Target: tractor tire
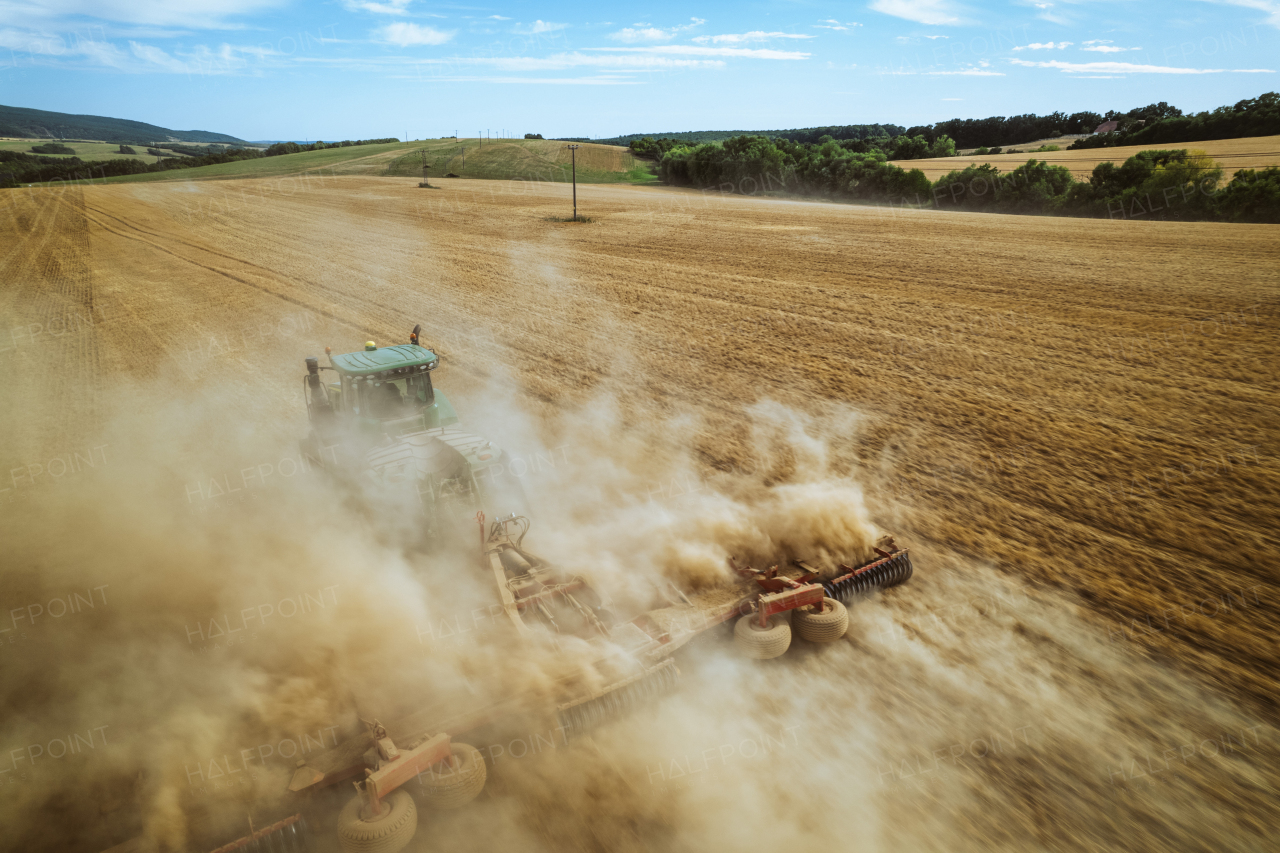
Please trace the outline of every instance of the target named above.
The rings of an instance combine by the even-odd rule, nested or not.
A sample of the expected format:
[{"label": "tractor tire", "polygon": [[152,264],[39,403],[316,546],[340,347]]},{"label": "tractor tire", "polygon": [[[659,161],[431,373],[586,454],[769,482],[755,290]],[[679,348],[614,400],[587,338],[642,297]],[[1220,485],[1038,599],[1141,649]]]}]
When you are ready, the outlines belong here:
[{"label": "tractor tire", "polygon": [[816,612],[810,607],[797,608],[794,612],[793,625],[800,637],[812,643],[828,643],[837,641],[847,632],[849,617],[846,607],[838,601],[828,598],[823,599],[821,612]]},{"label": "tractor tire", "polygon": [[750,658],[760,660],[777,658],[786,652],[791,642],[791,626],[779,615],[770,617],[765,628],[759,626],[757,617],[752,613],[739,618],[734,630],[736,645]]},{"label": "tractor tire", "polygon": [[454,742],[451,746],[451,753],[458,761],[458,767],[452,768],[443,762],[434,766],[426,773],[419,776],[422,783],[422,796],[424,804],[436,809],[452,809],[461,807],[477,797],[483,788],[487,777],[487,769],[481,752],[474,747],[466,744]]},{"label": "tractor tire", "polygon": [[382,816],[369,822],[361,818],[363,799],[359,794],[342,809],[337,822],[337,832],[341,848],[346,853],[396,853],[406,847],[415,835],[417,826],[417,810],[412,797],[406,790],[395,790],[384,802],[390,809]]}]

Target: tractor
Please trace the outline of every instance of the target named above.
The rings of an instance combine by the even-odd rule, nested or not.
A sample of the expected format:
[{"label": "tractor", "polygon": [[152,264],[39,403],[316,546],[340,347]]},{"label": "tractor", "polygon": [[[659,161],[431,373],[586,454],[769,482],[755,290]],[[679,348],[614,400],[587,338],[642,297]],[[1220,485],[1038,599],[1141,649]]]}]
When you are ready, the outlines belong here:
[{"label": "tractor", "polygon": [[[674,653],[706,631],[732,622],[735,645],[749,658],[770,659],[786,653],[794,632],[810,643],[831,643],[845,635],[849,618],[844,603],[872,590],[902,583],[913,573],[909,553],[886,536],[877,543],[875,557],[826,575],[803,562],[761,570],[731,562],[722,587],[692,592],[655,579],[648,604],[622,612],[586,577],[568,572],[532,552],[524,543],[530,527],[528,504],[519,482],[508,474],[505,452],[483,437],[462,429],[452,406],[430,379],[441,358],[419,342],[420,326],[415,326],[408,343],[380,348],[370,341],[361,351],[306,360],[305,391],[312,432],[302,444],[306,453],[332,467],[353,469],[380,488],[408,490],[421,500],[424,527],[433,539],[467,537],[469,554],[458,569],[490,580],[503,639],[514,649],[542,649],[552,661],[568,642],[576,652],[555,675],[551,692],[524,693],[500,689],[488,698],[439,696],[393,722],[366,721],[363,732],[299,762],[287,790],[301,796],[340,782],[353,782],[356,794],[338,816],[338,835],[343,850],[393,853],[408,844],[417,826],[417,804],[404,785],[417,778],[422,802],[433,809],[459,808],[482,792],[488,771],[480,751],[453,738],[509,720],[547,720],[567,737],[594,727],[620,711],[670,690],[680,677]],[[300,813],[220,849],[228,852],[281,834],[292,841],[305,823]],[[334,373],[332,381],[321,380],[325,369]]]}]

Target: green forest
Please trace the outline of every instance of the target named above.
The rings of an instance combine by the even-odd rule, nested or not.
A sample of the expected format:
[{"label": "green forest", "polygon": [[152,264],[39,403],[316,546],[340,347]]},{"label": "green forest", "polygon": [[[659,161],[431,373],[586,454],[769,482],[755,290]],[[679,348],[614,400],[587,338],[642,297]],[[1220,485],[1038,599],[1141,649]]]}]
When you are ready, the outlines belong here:
[{"label": "green forest", "polygon": [[[1123,111],[1029,114],[971,119],[956,118],[932,124],[907,128],[891,124],[863,124],[784,130],[740,131],[706,131],[654,134],[633,134],[595,142],[630,146],[637,156],[648,156],[654,142],[669,143],[657,157],[679,144],[718,142],[741,136],[756,136],[817,144],[824,136],[836,140],[867,140],[922,137],[928,146],[944,136],[953,140],[957,149],[1001,147],[1062,136],[1091,134],[1104,122],[1115,120],[1120,126],[1117,132],[1094,136],[1078,141],[1071,147],[1084,148],[1140,144],[1157,144],[1280,134],[1280,110],[1276,93],[1266,93],[1257,98],[1191,116],[1163,101]],[[889,159],[912,159],[896,156]]]},{"label": "green forest", "polygon": [[171,129],[136,121],[99,116],[72,114],[0,105],[0,136],[22,138],[52,138],[91,140],[128,144],[173,139],[185,142],[217,142],[229,144],[244,144],[244,140],[229,135],[200,130],[184,131]]},{"label": "green forest", "polygon": [[1169,108],[1164,115],[1138,115],[1118,117],[1119,125],[1116,131],[1096,135],[1075,141],[1069,148],[1082,149],[1136,145],[1159,145],[1173,143],[1275,135],[1280,134],[1280,94],[1272,92],[1227,106],[1189,116],[1174,108]]},{"label": "green forest", "polygon": [[1183,149],[1143,151],[1120,164],[1098,164],[1087,181],[1076,181],[1068,169],[1034,159],[1006,173],[988,164],[956,170],[931,183],[922,171],[895,166],[882,151],[852,151],[846,141],[825,139],[816,145],[744,135],[724,142],[672,148],[662,157],[658,174],[667,184],[748,194],[775,193],[926,208],[1029,214],[1048,214],[1096,217],[1280,222],[1280,168],[1237,171],[1231,184],[1222,187],[1223,172],[1210,157]]}]

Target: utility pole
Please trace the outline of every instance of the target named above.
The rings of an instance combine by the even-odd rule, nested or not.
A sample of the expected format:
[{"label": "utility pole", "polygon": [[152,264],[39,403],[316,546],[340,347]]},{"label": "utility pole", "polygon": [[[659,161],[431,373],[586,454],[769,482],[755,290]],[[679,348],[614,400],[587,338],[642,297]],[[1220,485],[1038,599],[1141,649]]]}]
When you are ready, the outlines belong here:
[{"label": "utility pole", "polygon": [[419,150],[421,159],[422,169],[422,181],[419,185],[420,188],[431,188],[428,178],[428,171],[429,167],[425,156],[426,152],[424,148]]},{"label": "utility pole", "polygon": [[576,206],[576,151],[580,146],[575,144],[571,144],[566,146],[571,152],[572,184],[573,182],[573,221],[577,221]]}]

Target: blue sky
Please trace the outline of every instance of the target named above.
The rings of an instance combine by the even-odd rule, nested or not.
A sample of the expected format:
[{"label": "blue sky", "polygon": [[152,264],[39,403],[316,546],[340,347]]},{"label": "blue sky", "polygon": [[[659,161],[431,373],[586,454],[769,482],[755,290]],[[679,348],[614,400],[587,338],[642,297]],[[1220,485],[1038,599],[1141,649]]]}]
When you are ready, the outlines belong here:
[{"label": "blue sky", "polygon": [[1038,112],[1127,109],[1163,99],[1186,110],[1207,109],[1280,88],[1280,0],[1005,0],[981,3],[956,0],[905,0],[626,4],[514,2],[462,6],[413,0],[44,0],[0,0],[0,104],[134,119],[172,128],[214,130],[250,139],[474,136],[480,132],[600,137],[626,133],[714,129],[763,129],[878,122],[913,125],[951,118]]}]

